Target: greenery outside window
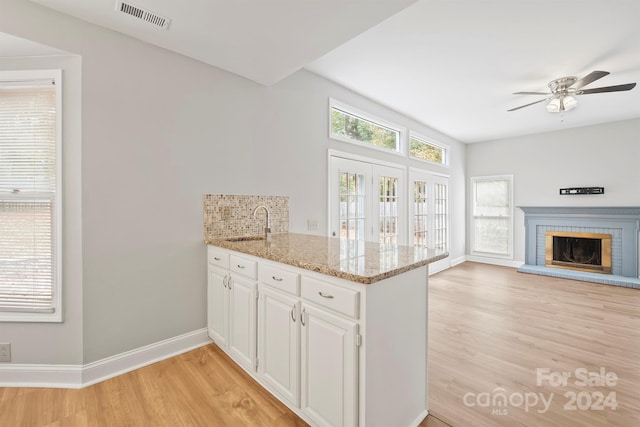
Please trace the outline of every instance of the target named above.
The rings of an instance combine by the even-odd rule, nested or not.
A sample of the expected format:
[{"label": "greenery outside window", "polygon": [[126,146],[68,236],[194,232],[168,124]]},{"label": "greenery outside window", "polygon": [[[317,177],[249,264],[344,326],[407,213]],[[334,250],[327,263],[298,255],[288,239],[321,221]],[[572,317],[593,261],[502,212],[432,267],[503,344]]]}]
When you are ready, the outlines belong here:
[{"label": "greenery outside window", "polygon": [[412,133],[410,137],[409,146],[410,144],[409,153],[410,157],[435,163],[443,165],[448,165],[448,149],[441,145],[428,141],[425,137],[420,137]]},{"label": "greenery outside window", "polygon": [[341,104],[334,100],[330,100],[330,136],[335,139],[369,145],[373,147],[398,153],[401,152],[401,131],[400,127],[376,118],[364,113],[359,112],[352,108]]}]

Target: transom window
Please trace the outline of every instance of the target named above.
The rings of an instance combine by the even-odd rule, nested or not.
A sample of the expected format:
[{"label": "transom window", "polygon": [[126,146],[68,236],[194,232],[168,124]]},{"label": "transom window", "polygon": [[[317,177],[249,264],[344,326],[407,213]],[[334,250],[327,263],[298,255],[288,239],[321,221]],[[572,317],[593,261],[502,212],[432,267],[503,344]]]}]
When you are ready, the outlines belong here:
[{"label": "transom window", "polygon": [[446,165],[448,164],[448,151],[446,147],[429,141],[425,137],[420,137],[412,133],[409,143],[409,155],[414,158],[428,161],[439,164]]},{"label": "transom window", "polygon": [[368,114],[357,111],[352,108],[331,100],[330,103],[330,136],[335,139],[364,144],[376,148],[397,152],[401,152],[401,131],[400,127],[376,118]]}]

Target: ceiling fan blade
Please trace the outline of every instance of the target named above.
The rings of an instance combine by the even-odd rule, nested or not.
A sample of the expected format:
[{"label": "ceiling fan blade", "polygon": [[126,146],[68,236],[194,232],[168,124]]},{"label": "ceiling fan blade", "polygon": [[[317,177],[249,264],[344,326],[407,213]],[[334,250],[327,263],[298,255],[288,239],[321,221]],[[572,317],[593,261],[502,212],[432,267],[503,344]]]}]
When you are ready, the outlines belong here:
[{"label": "ceiling fan blade", "polygon": [[517,110],[528,106],[543,102],[552,98],[554,97],[548,97],[534,102],[517,107],[507,110],[509,112]]},{"label": "ceiling fan blade", "polygon": [[594,71],[581,79],[577,80],[574,84],[569,86],[575,89],[579,89],[605,76],[611,73],[604,71]]},{"label": "ceiling fan blade", "polygon": [[585,94],[601,93],[608,92],[627,91],[633,89],[636,85],[636,83],[631,83],[627,84],[595,88],[577,91],[576,93],[580,95]]},{"label": "ceiling fan blade", "polygon": [[522,92],[518,92],[512,93],[515,95],[549,95],[549,93],[547,92],[529,92],[526,91]]}]

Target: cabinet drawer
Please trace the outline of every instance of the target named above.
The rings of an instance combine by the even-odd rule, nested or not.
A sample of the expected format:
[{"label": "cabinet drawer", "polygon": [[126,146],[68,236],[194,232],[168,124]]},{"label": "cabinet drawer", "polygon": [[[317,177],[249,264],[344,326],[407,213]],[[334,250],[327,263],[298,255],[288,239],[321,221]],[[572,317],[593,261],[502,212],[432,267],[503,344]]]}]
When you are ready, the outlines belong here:
[{"label": "cabinet drawer", "polygon": [[296,296],[300,295],[299,291],[300,275],[297,273],[266,264],[261,263],[259,267],[259,278],[260,282],[267,284],[273,287]]},{"label": "cabinet drawer", "polygon": [[316,279],[303,276],[301,287],[301,296],[306,299],[320,305],[331,309],[354,318],[358,318],[359,314],[359,292],[343,287],[335,285]]},{"label": "cabinet drawer", "polygon": [[229,269],[229,254],[223,250],[217,247],[209,246],[208,249],[208,264],[213,265],[220,267],[224,269]]},{"label": "cabinet drawer", "polygon": [[230,255],[230,269],[231,271],[245,276],[252,279],[257,279],[257,262],[233,255]]}]

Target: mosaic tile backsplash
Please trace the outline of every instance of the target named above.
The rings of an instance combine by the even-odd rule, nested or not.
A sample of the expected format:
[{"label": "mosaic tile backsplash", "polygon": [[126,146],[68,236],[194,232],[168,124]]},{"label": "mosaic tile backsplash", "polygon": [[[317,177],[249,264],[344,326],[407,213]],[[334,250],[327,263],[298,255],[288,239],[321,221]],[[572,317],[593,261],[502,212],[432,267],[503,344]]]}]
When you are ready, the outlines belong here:
[{"label": "mosaic tile backsplash", "polygon": [[263,234],[266,221],[264,209],[259,209],[256,219],[252,214],[256,206],[264,205],[270,210],[271,229],[272,233],[287,233],[289,228],[289,200],[287,196],[272,196],[205,194],[203,198],[204,228],[204,241],[234,237],[259,236]]}]

